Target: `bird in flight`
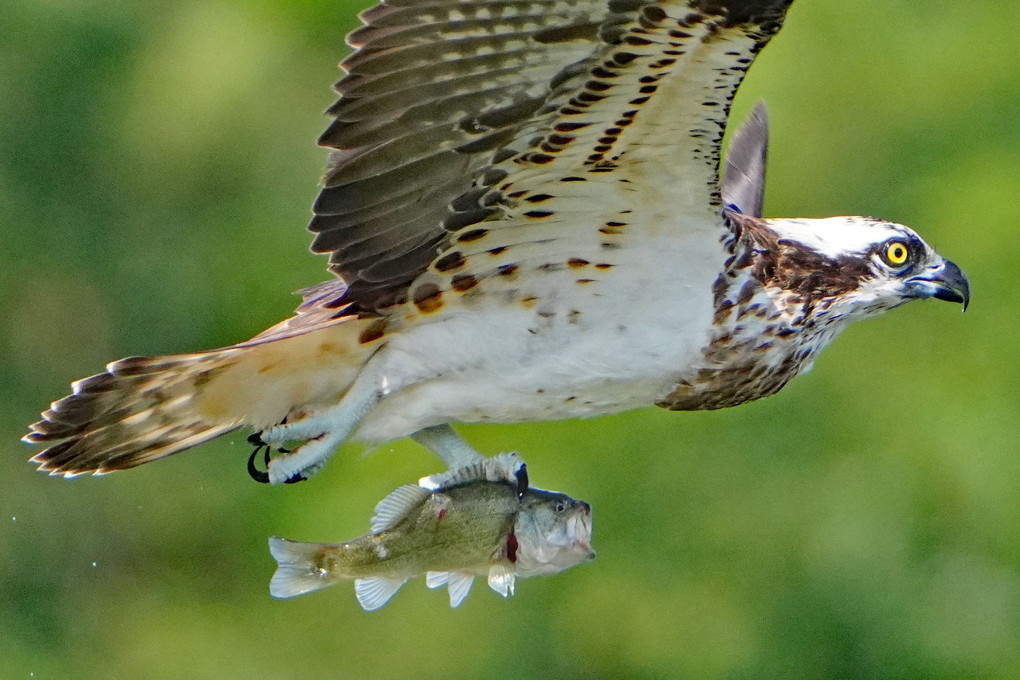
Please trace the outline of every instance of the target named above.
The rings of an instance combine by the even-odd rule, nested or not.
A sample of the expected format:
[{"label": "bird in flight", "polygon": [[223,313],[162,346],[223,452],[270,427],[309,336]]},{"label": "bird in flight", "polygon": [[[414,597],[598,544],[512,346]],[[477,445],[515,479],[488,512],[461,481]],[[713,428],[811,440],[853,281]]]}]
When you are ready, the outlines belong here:
[{"label": "bird in flight", "polygon": [[248,463],[253,476],[276,484],[309,478],[347,439],[377,444],[411,435],[455,468],[480,457],[449,423],[512,422],[588,417],[655,405],[675,410],[718,409],[771,395],[812,364],[819,351],[849,324],[922,297],[969,303],[969,285],[963,273],[904,225],[871,218],[765,219],[761,216],[767,133],[766,111],[761,105],[733,141],[720,179],[720,150],[732,99],[748,67],[781,26],[791,0],[386,0],[360,15],[365,25],[352,33],[330,125],[318,142],[334,149],[309,228],[315,235],[312,251],[328,254],[334,279],[308,289],[294,316],[237,345],[191,354],[114,361],[105,372],[73,383],[73,393],[54,403],[23,439],[48,446],[32,459],[43,471],[66,476],[131,468],[242,428],[266,454],[265,472]]}]

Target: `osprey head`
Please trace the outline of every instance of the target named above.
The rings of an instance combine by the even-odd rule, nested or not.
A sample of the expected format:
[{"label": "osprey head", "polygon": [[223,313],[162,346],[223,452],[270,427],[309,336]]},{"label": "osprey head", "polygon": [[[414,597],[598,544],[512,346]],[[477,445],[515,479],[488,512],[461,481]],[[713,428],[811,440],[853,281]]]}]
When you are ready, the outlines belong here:
[{"label": "osprey head", "polygon": [[961,303],[965,310],[969,302],[969,282],[957,265],[939,255],[912,230],[904,225],[863,217],[835,217],[824,219],[786,219],[766,220],[767,226],[774,234],[777,255],[775,283],[803,298],[834,297],[834,310],[848,316],[871,315],[919,298],[934,298]]}]

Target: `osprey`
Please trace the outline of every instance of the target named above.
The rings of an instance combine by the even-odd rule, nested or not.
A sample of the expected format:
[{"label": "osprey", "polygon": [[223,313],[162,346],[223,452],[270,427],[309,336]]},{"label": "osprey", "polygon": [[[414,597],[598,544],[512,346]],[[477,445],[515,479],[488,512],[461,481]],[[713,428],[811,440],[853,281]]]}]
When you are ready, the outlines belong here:
[{"label": "osprey", "polygon": [[848,324],[922,297],[969,303],[969,285],[963,273],[905,226],[872,218],[762,219],[767,129],[762,105],[732,144],[720,183],[720,148],[732,99],[748,67],[783,22],[791,0],[386,0],[360,15],[365,25],[347,38],[356,51],[346,59],[330,126],[319,141],[334,150],[310,226],[314,252],[328,253],[335,279],[306,290],[295,316],[238,345],[194,354],[114,361],[104,373],[73,383],[73,394],[53,403],[24,440],[49,446],[31,460],[52,474],[101,473],[153,461],[243,427],[265,451],[267,472],[248,464],[253,476],[273,483],[303,480],[319,470],[344,440],[377,443],[412,435],[454,468],[480,456],[448,426],[454,422],[510,422],[586,417],[657,405],[678,411],[730,407],[777,392]]}]

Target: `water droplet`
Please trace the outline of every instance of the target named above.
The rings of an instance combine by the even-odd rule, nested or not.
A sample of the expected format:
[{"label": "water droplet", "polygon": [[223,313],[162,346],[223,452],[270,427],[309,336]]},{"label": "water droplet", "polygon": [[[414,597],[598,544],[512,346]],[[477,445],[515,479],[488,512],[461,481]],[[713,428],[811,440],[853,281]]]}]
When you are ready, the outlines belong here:
[{"label": "water droplet", "polygon": [[92,562],[91,565],[93,568],[97,568],[97,562]]}]

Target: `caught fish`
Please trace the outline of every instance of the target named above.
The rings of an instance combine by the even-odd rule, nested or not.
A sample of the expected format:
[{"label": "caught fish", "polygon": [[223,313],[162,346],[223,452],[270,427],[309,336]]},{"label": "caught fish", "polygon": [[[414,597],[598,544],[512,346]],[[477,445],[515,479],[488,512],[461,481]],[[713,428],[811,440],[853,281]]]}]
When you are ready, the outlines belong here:
[{"label": "caught fish", "polygon": [[454,471],[421,479],[418,485],[403,485],[377,504],[370,533],[346,543],[305,543],[274,537],[268,543],[278,566],[269,586],[273,597],[288,598],[317,590],[353,578],[358,601],[366,611],[383,606],[409,578],[425,573],[428,588],[448,587],[451,607],[457,607],[467,595],[476,575],[486,575],[489,587],[506,598],[514,592],[516,578],[553,574],[595,557],[590,544],[592,528],[590,505],[565,495],[528,487],[525,466],[514,454],[502,454]]}]

